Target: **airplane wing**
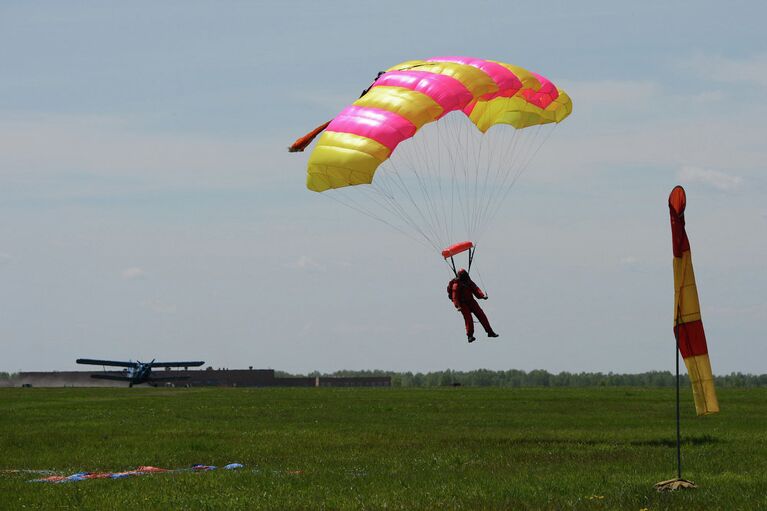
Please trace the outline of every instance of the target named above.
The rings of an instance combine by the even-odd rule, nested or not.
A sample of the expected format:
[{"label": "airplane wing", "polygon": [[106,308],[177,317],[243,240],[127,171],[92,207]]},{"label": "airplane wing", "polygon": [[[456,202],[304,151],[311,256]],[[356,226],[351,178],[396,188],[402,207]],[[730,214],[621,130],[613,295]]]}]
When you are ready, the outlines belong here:
[{"label": "airplane wing", "polygon": [[150,364],[152,368],[157,367],[197,367],[201,366],[206,362],[202,361],[175,361],[173,362],[153,362]]},{"label": "airplane wing", "polygon": [[93,374],[92,373],[91,378],[108,380],[123,381],[130,381],[133,379],[131,378],[126,376],[122,376],[103,374]]},{"label": "airplane wing", "polygon": [[134,362],[116,361],[109,360],[87,359],[83,359],[81,358],[76,360],[76,363],[80,364],[95,365],[109,366],[122,367],[134,367],[138,364]]}]

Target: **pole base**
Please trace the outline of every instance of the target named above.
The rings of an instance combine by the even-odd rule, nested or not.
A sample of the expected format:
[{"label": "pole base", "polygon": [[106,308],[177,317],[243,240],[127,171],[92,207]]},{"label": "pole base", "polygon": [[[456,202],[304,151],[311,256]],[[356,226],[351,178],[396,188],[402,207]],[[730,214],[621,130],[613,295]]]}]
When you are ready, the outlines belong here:
[{"label": "pole base", "polygon": [[667,491],[674,491],[682,489],[693,489],[697,488],[697,485],[691,481],[679,478],[659,482],[654,485],[655,489],[660,492]]}]

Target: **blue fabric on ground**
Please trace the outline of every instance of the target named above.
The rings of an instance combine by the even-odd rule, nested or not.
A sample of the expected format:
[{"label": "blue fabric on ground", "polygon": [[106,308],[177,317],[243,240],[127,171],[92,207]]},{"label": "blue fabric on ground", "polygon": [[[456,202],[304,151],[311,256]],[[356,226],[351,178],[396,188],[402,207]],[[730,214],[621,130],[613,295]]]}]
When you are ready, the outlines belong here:
[{"label": "blue fabric on ground", "polygon": [[[147,469],[146,471],[136,470],[128,471],[124,472],[108,473],[79,472],[68,476],[51,476],[47,478],[30,480],[29,482],[44,482],[56,484],[70,482],[77,482],[92,479],[121,479],[136,476],[146,475],[154,473],[174,473],[194,471],[203,471],[201,472],[216,470],[216,466],[197,464],[189,468],[177,469],[173,470],[157,469],[154,467],[138,467]],[[229,470],[243,468],[245,465],[238,463],[231,463],[221,468]],[[54,471],[44,471],[52,473]]]}]

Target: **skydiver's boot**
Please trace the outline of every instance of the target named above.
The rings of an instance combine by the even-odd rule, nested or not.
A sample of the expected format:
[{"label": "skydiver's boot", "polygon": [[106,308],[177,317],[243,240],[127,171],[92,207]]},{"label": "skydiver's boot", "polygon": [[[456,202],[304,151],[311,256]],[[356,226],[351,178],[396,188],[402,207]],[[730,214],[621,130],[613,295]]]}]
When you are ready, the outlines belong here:
[{"label": "skydiver's boot", "polygon": [[499,334],[498,334],[493,331],[491,331],[487,333],[488,337],[493,338],[499,337]]},{"label": "skydiver's boot", "polygon": [[468,342],[469,343],[471,343],[475,341],[477,339],[471,334],[467,334]]}]

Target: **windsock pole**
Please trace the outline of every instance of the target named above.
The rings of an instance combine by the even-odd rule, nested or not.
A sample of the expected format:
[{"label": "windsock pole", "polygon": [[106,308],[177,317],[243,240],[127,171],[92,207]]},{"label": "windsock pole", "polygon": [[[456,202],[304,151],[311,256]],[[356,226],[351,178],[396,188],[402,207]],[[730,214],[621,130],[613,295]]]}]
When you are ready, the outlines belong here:
[{"label": "windsock pole", "polygon": [[679,359],[680,357],[678,348],[675,342],[676,366],[676,433],[677,455],[677,476],[678,480],[682,480],[681,451],[680,404],[680,378]]}]

